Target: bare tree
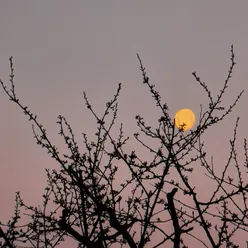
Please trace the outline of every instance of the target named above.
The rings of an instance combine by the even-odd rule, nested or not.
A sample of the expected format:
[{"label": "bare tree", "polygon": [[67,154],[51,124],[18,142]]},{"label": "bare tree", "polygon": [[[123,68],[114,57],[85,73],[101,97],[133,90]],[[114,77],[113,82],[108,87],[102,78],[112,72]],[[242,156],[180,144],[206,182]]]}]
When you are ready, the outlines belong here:
[{"label": "bare tree", "polygon": [[[96,141],[89,141],[86,134],[83,134],[85,152],[80,152],[71,127],[64,116],[58,115],[58,122],[60,129],[60,134],[68,148],[69,154],[60,154],[47,135],[46,130],[40,123],[37,118],[28,108],[20,102],[15,93],[14,72],[12,57],[10,59],[10,89],[1,81],[2,88],[12,102],[18,105],[29,118],[32,123],[34,137],[39,145],[46,150],[57,162],[60,166],[58,170],[52,170],[46,169],[48,182],[43,198],[43,206],[26,206],[18,191],[16,195],[16,205],[14,218],[6,224],[1,224],[2,247],[15,247],[17,242],[26,243],[33,247],[55,247],[68,236],[78,242],[78,247],[87,248],[128,247],[132,248],[155,247],[189,247],[193,239],[198,242],[197,247],[239,247],[234,238],[237,232],[248,232],[247,211],[247,198],[248,184],[246,183],[248,167],[247,142],[244,138],[244,161],[242,167],[237,158],[236,141],[239,117],[234,128],[233,137],[230,141],[230,151],[221,173],[216,173],[213,160],[208,161],[202,138],[204,133],[215,124],[221,122],[235,107],[243,92],[242,90],[233,103],[228,107],[222,106],[222,100],[227,90],[235,63],[235,57],[232,45],[231,50],[231,65],[219,95],[214,96],[205,83],[193,72],[193,76],[207,95],[209,103],[205,111],[203,105],[196,129],[186,132],[175,127],[174,119],[169,116],[167,103],[161,103],[161,97],[146,75],[146,71],[138,55],[144,85],[148,88],[161,114],[156,128],[149,127],[139,114],[135,118],[141,133],[134,133],[135,140],[151,154],[151,161],[145,161],[134,151],[127,153],[124,148],[130,138],[124,135],[122,123],[119,129],[119,136],[115,139],[111,133],[116,121],[118,109],[118,98],[121,88],[119,83],[116,93],[111,101],[107,102],[104,113],[100,118],[92,108],[85,92],[83,94],[87,107],[96,119],[97,124]],[[202,200],[197,193],[197,189],[189,178],[194,172],[194,164],[201,166],[206,178],[215,188],[208,199]],[[120,163],[130,172],[120,184],[116,179],[120,170]],[[18,225],[23,207],[26,215],[30,216],[30,221],[22,226]],[[151,146],[143,140],[142,135],[158,142],[158,147]],[[236,176],[230,175],[227,170],[231,167],[236,169]],[[56,206],[53,211],[47,211],[50,201]],[[237,197],[242,199],[242,204],[237,204]],[[109,125],[106,118],[112,116]]]}]

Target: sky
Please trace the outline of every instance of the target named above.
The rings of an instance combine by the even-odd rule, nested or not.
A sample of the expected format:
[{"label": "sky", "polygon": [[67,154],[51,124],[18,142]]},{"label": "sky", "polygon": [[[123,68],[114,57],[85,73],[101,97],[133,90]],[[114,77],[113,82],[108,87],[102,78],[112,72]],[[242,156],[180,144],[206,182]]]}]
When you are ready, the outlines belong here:
[{"label": "sky", "polygon": [[[237,94],[244,89],[243,96],[233,112],[225,120],[208,131],[204,137],[209,156],[214,156],[217,166],[223,166],[223,161],[226,161],[229,149],[228,141],[232,136],[232,131],[237,117],[241,117],[239,126],[237,144],[241,162],[243,162],[242,141],[247,135],[247,98],[248,86],[247,82],[248,40],[248,2],[244,0],[236,1],[227,0],[211,1],[200,1],[192,0],[184,1],[146,0],[106,1],[53,0],[55,1],[2,0],[0,11],[0,78],[8,85],[9,67],[9,57],[13,56],[15,75],[16,93],[23,104],[28,105],[33,113],[37,114],[41,123],[45,126],[49,135],[56,145],[63,146],[63,142],[57,134],[59,130],[56,117],[60,114],[67,118],[79,140],[82,132],[86,133],[93,138],[96,128],[94,119],[85,106],[83,91],[87,93],[90,102],[97,113],[102,115],[106,102],[111,99],[116,91],[118,83],[123,83],[119,101],[119,120],[124,123],[124,132],[128,135],[138,131],[135,122],[135,115],[140,114],[151,124],[155,124],[158,118],[155,103],[143,82],[136,53],[140,56],[152,83],[160,93],[163,101],[168,104],[170,114],[173,118],[176,111],[182,108],[190,108],[196,115],[196,123],[200,113],[200,103],[207,109],[207,95],[192,77],[195,70],[216,96],[222,87],[230,65],[230,48],[233,43],[237,63],[223,103],[229,105],[234,101]],[[20,191],[23,198],[29,204],[40,204],[43,190],[46,184],[45,168],[58,168],[56,163],[47,155],[46,151],[37,146],[33,136],[31,125],[20,109],[9,101],[2,89],[0,95],[1,128],[0,151],[1,160],[0,173],[0,189],[1,205],[0,220],[5,221],[11,217],[15,192]],[[199,184],[199,189],[203,191],[206,185],[201,184],[202,176],[196,174],[195,179]],[[145,157],[136,145],[131,144],[129,149],[136,149]]]}]

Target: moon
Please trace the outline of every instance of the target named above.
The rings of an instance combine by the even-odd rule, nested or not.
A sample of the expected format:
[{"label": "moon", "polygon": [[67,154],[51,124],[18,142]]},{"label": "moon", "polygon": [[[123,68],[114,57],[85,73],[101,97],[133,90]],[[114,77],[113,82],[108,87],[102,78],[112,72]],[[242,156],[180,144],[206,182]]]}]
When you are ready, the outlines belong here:
[{"label": "moon", "polygon": [[174,118],[175,118],[175,124],[177,128],[183,131],[184,131],[188,130],[192,128],[195,122],[195,114],[189,109],[182,109],[178,111],[177,111]]}]

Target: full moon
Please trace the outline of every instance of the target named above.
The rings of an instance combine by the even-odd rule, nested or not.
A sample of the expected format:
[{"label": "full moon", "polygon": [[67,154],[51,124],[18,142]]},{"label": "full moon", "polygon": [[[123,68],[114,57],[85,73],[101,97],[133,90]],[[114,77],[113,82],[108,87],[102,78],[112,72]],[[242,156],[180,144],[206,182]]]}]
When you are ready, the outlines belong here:
[{"label": "full moon", "polygon": [[177,112],[176,111],[175,118],[175,124],[180,130],[184,131],[188,130],[192,128],[195,122],[195,114],[189,109],[182,109]]}]

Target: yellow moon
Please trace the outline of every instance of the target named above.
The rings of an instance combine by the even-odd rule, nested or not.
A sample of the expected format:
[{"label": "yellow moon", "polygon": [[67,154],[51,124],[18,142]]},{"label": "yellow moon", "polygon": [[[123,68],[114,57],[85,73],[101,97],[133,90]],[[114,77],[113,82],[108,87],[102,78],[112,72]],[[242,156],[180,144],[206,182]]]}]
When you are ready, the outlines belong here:
[{"label": "yellow moon", "polygon": [[175,124],[179,129],[183,131],[188,130],[192,128],[195,122],[195,114],[189,109],[182,109],[177,112],[176,111],[175,118]]}]

